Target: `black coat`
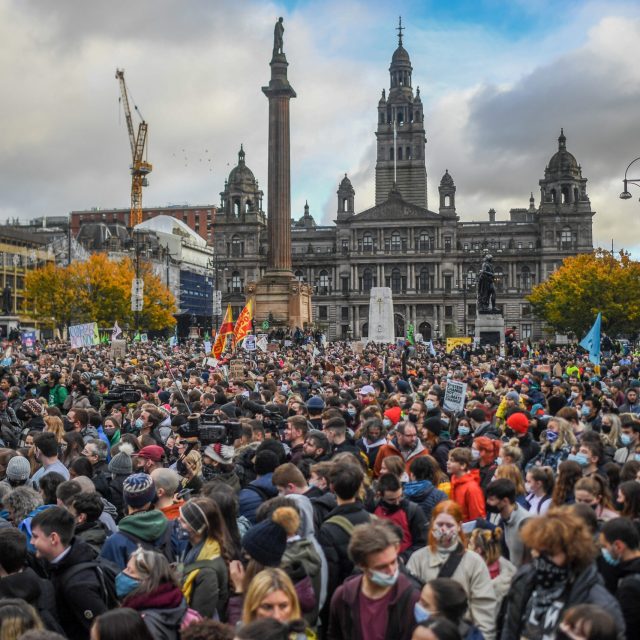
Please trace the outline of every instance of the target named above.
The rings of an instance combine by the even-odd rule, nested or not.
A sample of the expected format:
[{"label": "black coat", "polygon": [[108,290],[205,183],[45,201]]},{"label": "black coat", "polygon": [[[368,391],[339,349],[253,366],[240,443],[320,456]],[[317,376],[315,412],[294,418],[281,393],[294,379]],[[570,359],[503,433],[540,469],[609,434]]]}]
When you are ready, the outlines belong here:
[{"label": "black coat", "polygon": [[62,627],[69,640],[88,640],[91,626],[95,618],[107,610],[96,569],[88,568],[77,573],[65,581],[64,577],[66,572],[74,566],[80,563],[92,561],[96,558],[96,553],[88,544],[81,540],[74,539],[68,554],[58,564],[49,564],[48,569],[52,583],[55,589],[57,609]]},{"label": "black coat", "polygon": [[640,602],[640,558],[622,563],[619,568],[619,578],[616,593],[616,597],[620,604],[625,621],[627,629],[640,629],[640,608],[638,605]]},{"label": "black coat", "polygon": [[[617,601],[606,589],[598,572],[594,562],[575,577],[565,597],[564,610],[578,604],[595,604],[601,606],[613,616],[617,626],[619,640],[625,640],[625,625],[622,613]],[[523,629],[523,618],[535,585],[535,569],[530,563],[521,567],[514,577],[503,604],[504,617],[502,624],[500,636],[500,640],[512,640],[520,637]]]}]

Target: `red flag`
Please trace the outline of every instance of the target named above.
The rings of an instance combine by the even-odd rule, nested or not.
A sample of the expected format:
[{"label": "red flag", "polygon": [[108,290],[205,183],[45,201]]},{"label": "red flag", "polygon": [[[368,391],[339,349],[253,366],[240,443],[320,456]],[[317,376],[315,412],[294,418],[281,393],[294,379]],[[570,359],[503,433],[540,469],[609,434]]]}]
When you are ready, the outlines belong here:
[{"label": "red flag", "polygon": [[242,340],[250,333],[252,325],[251,326],[252,314],[252,301],[250,300],[241,312],[235,324],[234,335],[235,344],[239,345]]},{"label": "red flag", "polygon": [[231,305],[229,304],[227,309],[221,326],[216,337],[212,350],[213,357],[219,359],[224,349],[227,335],[233,335],[234,331],[234,325],[232,315]]}]

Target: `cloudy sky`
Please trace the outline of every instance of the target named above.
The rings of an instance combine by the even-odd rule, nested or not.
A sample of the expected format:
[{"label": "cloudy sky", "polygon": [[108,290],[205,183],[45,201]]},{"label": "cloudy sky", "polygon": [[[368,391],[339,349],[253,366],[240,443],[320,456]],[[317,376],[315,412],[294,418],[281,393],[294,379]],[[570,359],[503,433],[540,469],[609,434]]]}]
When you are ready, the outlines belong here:
[{"label": "cloudy sky", "polygon": [[382,87],[388,87],[388,65],[398,40],[394,30],[401,12],[406,29],[404,39],[425,106],[430,202],[435,202],[440,177],[447,167],[457,183],[457,208],[463,220],[484,219],[492,206],[505,219],[510,208],[527,206],[531,190],[538,200],[538,181],[556,147],[560,127],[564,127],[568,147],[581,164],[594,211],[594,244],[629,248],[640,256],[640,188],[628,202],[619,200],[625,166],[640,153],[640,4],[636,1],[581,2],[574,0],[399,0],[395,2],[345,0],[272,2],[243,0],[0,0],[0,75],[4,89],[0,107],[0,219],[63,215],[80,208],[128,206],[130,153],[115,80],[115,67],[124,68],[131,93],[149,125],[149,160],[155,166],[143,198],[146,206],[218,203],[225,177],[236,162],[240,143],[244,144],[247,162],[266,191],[267,101],[260,89],[268,80],[274,21],[281,14],[285,19],[285,50],[290,64],[288,76],[299,97],[291,103],[293,215],[298,218],[307,199],[317,222],[333,220],[338,180],[347,171],[355,186],[357,211],[373,205],[376,109]]}]

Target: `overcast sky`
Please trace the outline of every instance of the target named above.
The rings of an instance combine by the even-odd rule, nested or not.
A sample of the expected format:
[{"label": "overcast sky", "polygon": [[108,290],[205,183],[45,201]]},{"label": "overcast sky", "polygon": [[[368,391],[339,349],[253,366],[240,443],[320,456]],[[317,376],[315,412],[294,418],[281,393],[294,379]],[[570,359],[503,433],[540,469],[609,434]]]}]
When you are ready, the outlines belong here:
[{"label": "overcast sky", "polygon": [[[539,180],[557,144],[560,127],[564,127],[568,148],[581,164],[594,211],[594,244],[629,248],[640,256],[640,188],[628,202],[619,200],[625,166],[640,153],[640,4],[636,2],[580,2],[573,0],[437,0],[285,2],[202,0],[0,0],[0,72],[3,88],[0,104],[0,219],[63,215],[76,209],[129,206],[130,154],[115,75],[116,67],[124,68],[128,87],[149,125],[149,160],[154,166],[143,205],[215,204],[243,142],[247,161],[266,192],[267,102],[260,88],[268,82],[274,23],[279,14],[285,17],[285,50],[289,63],[289,78],[299,97],[291,102],[293,217],[299,217],[307,198],[316,221],[326,223],[334,218],[337,186],[345,171],[353,178],[357,211],[373,205],[376,107],[382,88],[389,88],[388,65],[398,40],[394,29],[400,12],[406,27],[404,43],[412,59],[414,87],[419,85],[425,108],[430,203],[436,203],[438,182],[447,167],[457,184],[457,208],[462,220],[484,219],[492,206],[503,220],[511,207],[526,207],[531,190],[539,202]],[[631,177],[640,177],[640,161],[632,168]]]}]

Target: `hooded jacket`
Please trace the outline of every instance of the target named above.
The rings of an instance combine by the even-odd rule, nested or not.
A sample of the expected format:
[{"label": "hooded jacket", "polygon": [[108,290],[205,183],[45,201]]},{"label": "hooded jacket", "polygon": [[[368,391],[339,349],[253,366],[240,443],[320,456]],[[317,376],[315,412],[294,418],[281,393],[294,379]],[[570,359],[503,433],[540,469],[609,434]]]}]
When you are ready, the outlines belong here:
[{"label": "hooded jacket", "polygon": [[620,605],[625,621],[627,629],[640,629],[640,608],[638,604],[640,601],[640,558],[621,563],[619,570],[619,578],[616,593],[616,597]]},{"label": "hooded jacket", "polygon": [[255,524],[256,512],[260,505],[268,499],[277,496],[278,492],[276,487],[272,484],[272,473],[268,473],[253,481],[238,494],[239,508],[239,514],[246,517],[252,524]]},{"label": "hooded jacket", "polygon": [[179,640],[180,634],[180,626],[187,610],[188,606],[180,590],[172,584],[165,583],[161,585],[152,593],[129,597],[124,600],[123,606],[132,608],[140,613],[154,640]]},{"label": "hooded jacket", "polygon": [[143,512],[137,512],[122,519],[118,526],[118,531],[110,536],[105,542],[100,555],[104,558],[118,565],[121,570],[125,568],[130,555],[138,546],[137,542],[123,534],[129,533],[155,547],[160,545],[170,523],[161,511],[152,510]]},{"label": "hooded jacket", "polygon": [[383,460],[387,457],[394,456],[401,456],[405,461],[405,469],[408,475],[410,466],[414,459],[421,456],[428,455],[428,451],[418,438],[416,445],[413,450],[406,455],[401,451],[396,439],[395,438],[386,445],[381,446],[376,457],[373,473],[375,478],[379,478]]},{"label": "hooded jacket", "polygon": [[428,480],[405,482],[404,489],[404,494],[407,499],[416,504],[421,508],[428,522],[430,521],[433,508],[439,503],[447,499],[447,495],[442,491],[437,488]]},{"label": "hooded jacket", "polygon": [[[363,576],[359,575],[349,579],[339,586],[331,601],[329,625],[327,635],[327,640],[362,640],[359,600],[362,587]],[[391,598],[388,603],[388,621],[384,636],[385,640],[409,640],[416,625],[414,615],[414,606],[419,599],[420,593],[413,586],[409,579],[400,572],[396,584],[392,587]]]},{"label": "hooded jacket", "polygon": [[485,499],[484,494],[480,486],[480,473],[477,469],[473,469],[460,477],[452,476],[451,481],[451,491],[450,498],[456,502],[461,508],[463,513],[463,521],[475,520],[479,518],[484,518],[486,514],[485,507]]},{"label": "hooded jacket", "polygon": [[298,590],[297,584],[304,580],[309,580],[314,595],[308,603],[300,602],[304,618],[310,627],[315,627],[319,610],[322,578],[321,573],[322,564],[320,556],[311,541],[303,538],[298,538],[287,542],[287,546],[281,562],[280,568],[284,570],[296,585],[296,590]]}]

